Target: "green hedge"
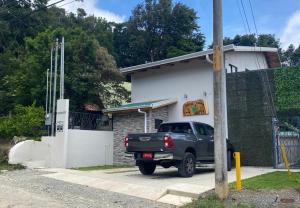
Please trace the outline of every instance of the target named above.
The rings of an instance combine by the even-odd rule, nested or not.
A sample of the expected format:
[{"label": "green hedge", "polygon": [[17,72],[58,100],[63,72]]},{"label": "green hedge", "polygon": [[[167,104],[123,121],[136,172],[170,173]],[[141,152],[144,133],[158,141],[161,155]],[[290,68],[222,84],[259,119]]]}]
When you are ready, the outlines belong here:
[{"label": "green hedge", "polygon": [[29,106],[24,106],[18,105],[16,106],[12,116],[10,117],[4,117],[0,118],[0,138],[5,139],[11,139],[15,136],[35,137],[39,137],[40,136],[44,133],[43,129],[44,123],[44,111],[42,107],[36,107],[34,103],[33,105]]},{"label": "green hedge", "polygon": [[284,68],[276,69],[274,72],[275,96],[275,104],[277,112],[279,112],[300,111],[300,68],[295,67],[292,67],[288,68]]}]

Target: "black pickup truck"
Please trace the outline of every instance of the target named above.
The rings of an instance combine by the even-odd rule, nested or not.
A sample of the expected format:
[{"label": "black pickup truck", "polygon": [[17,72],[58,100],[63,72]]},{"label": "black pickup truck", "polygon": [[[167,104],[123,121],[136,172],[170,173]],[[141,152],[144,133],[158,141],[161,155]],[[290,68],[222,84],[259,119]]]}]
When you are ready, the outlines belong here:
[{"label": "black pickup truck", "polygon": [[[162,123],[159,128],[157,133],[129,134],[125,137],[124,142],[126,149],[126,157],[134,157],[141,173],[145,175],[150,175],[154,172],[157,165],[161,165],[162,167],[167,168],[174,166],[178,168],[179,175],[183,177],[190,177],[194,174],[196,166],[201,166],[214,163],[214,129],[209,125],[198,122],[172,122],[168,123]],[[233,145],[227,139],[227,161],[228,171],[230,171],[234,149]]]}]

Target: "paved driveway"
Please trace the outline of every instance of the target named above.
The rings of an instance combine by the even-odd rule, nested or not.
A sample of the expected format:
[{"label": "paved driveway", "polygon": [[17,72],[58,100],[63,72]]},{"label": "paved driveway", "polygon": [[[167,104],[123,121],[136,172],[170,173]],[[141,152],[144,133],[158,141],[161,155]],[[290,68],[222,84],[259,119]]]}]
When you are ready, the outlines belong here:
[{"label": "paved driveway", "polygon": [[[52,173],[42,175],[46,177],[72,183],[88,186],[94,188],[105,190],[142,198],[175,205],[180,205],[189,202],[200,194],[214,188],[214,172],[210,170],[198,170],[196,174],[191,178],[183,178],[179,177],[175,168],[166,169],[158,168],[152,176],[142,176],[136,168],[130,168],[128,169],[120,169],[100,171],[82,171],[63,169],[46,169]],[[251,177],[274,171],[274,169],[270,168],[242,167],[242,179]],[[235,170],[233,170],[228,173],[229,183],[235,181]]]}]

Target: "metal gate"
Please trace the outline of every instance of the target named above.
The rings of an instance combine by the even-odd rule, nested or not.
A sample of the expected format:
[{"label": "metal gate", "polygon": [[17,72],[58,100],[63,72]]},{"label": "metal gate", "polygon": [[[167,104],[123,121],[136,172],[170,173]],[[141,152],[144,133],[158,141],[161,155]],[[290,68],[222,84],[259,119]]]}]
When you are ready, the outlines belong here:
[{"label": "metal gate", "polygon": [[282,144],[283,144],[286,154],[290,168],[300,168],[300,143],[299,130],[296,128],[285,123],[283,123],[274,118],[272,119],[273,133],[273,167],[276,168],[280,169],[281,168],[285,168],[284,158],[283,157]]}]

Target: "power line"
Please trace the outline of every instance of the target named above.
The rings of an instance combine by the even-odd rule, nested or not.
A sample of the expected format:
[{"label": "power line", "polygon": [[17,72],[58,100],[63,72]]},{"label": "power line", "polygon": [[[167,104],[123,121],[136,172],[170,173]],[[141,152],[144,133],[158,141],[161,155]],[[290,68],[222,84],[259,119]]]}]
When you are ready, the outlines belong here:
[{"label": "power line", "polygon": [[248,20],[245,9],[244,5],[243,0],[240,0],[242,7],[243,11],[246,21],[249,33],[251,34],[251,31]]},{"label": "power line", "polygon": [[[256,36],[255,46],[254,50],[256,59],[256,64],[257,70],[261,71],[260,72],[263,84],[263,88],[266,94],[266,95],[271,107],[271,109],[273,116],[277,117],[276,112],[275,106],[274,105],[274,101],[271,89],[268,75],[266,69],[265,72],[266,81],[265,81],[263,74],[258,56],[256,52],[256,47],[258,39],[258,31],[252,5],[251,0],[248,0],[249,2],[251,12],[254,26],[255,28],[255,38]],[[251,32],[251,28],[250,28],[248,19],[246,13],[245,7],[243,1],[244,0],[240,0],[242,7],[243,11],[242,9],[247,25],[247,26],[249,33],[248,35],[250,36]],[[240,11],[239,3],[238,6],[238,7]],[[241,12],[240,10],[241,18],[242,16]],[[259,47],[261,53],[261,47]],[[242,18],[243,19],[243,23],[244,23],[244,19]],[[247,35],[247,31],[246,29],[246,33]],[[237,4],[238,2],[238,0],[237,0]],[[267,85],[268,87],[265,86]]]},{"label": "power line", "polygon": [[243,26],[247,35],[247,32],[248,34],[246,24],[244,18],[240,7],[239,0],[236,0],[237,5],[239,12],[243,25]]},{"label": "power line", "polygon": [[248,0],[249,2],[251,12],[254,25],[257,37],[258,37],[258,31],[255,18],[252,5],[251,0]]},{"label": "power line", "polygon": [[17,17],[17,16],[11,13],[10,14],[14,16],[17,20],[20,20],[20,18],[22,23],[23,21],[23,19],[29,16],[30,16],[35,13],[48,8],[56,5],[57,4],[62,2],[66,0],[60,0],[58,1],[57,1],[51,4],[44,6],[46,7],[41,7],[37,9],[33,10],[32,10],[27,14],[21,17]]}]

